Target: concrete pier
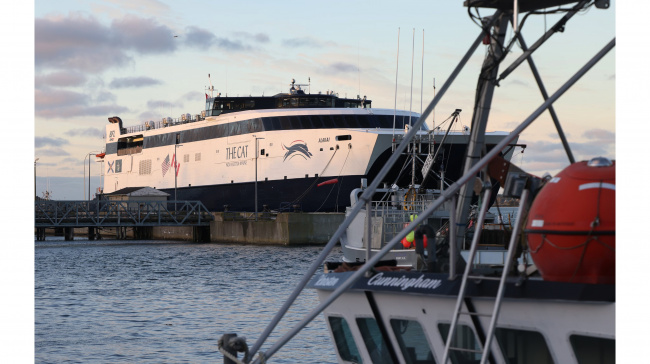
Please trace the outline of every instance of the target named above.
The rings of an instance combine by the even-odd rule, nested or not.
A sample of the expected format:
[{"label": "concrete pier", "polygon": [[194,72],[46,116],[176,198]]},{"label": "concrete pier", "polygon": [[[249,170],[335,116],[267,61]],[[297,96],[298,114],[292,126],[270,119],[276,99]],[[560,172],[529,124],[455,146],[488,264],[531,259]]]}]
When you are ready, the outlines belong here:
[{"label": "concrete pier", "polygon": [[342,213],[280,213],[276,215],[260,214],[258,221],[251,219],[251,213],[214,212],[215,220],[210,222],[210,226],[126,226],[98,228],[94,227],[78,228],[61,228],[58,234],[56,229],[50,228],[35,228],[36,240],[44,240],[46,235],[64,235],[66,240],[73,240],[75,233],[81,236],[88,236],[88,240],[101,239],[174,240],[197,242],[239,243],[265,245],[323,245],[327,243],[346,216]]},{"label": "concrete pier", "polygon": [[220,242],[280,245],[322,245],[327,243],[345,217],[343,213],[278,213],[274,219],[266,219],[257,221],[245,219],[228,219],[227,213],[214,213],[215,219],[210,225],[210,240],[214,242]]}]

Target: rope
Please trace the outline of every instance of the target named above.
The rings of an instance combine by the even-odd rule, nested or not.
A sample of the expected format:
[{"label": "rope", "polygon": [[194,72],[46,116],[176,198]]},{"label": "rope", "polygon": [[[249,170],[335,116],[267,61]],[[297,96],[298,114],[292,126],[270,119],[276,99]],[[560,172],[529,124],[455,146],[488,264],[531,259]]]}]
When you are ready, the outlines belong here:
[{"label": "rope", "polygon": [[225,350],[220,346],[219,345],[218,350],[225,356],[226,356],[233,361],[238,364],[246,364],[238,359],[237,356],[235,356],[231,354]]},{"label": "rope", "polygon": [[[336,148],[333,154],[330,159],[317,178],[315,178],[311,185],[299,196],[296,198],[290,203],[288,208],[295,203],[298,202],[306,196],[314,187],[324,172],[328,167],[336,154],[338,150]],[[283,209],[279,209],[279,211],[281,211],[287,209],[287,208]]]},{"label": "rope", "polygon": [[[340,193],[341,183],[340,182],[342,170],[346,163],[351,149],[349,148],[345,159],[342,167],[337,177],[339,180],[339,187],[337,195],[337,200],[336,200],[338,203],[338,193]],[[333,190],[336,186],[337,185],[332,185],[328,194],[323,201],[323,202],[315,212],[317,212],[322,208],[329,197],[333,191]],[[338,207],[337,203],[335,207]]]}]

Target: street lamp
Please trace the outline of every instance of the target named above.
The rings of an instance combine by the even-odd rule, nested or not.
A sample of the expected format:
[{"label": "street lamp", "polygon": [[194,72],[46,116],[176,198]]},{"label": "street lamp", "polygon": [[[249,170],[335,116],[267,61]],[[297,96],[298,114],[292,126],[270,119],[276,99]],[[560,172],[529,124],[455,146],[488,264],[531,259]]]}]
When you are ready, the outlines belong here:
[{"label": "street lamp", "polygon": [[[90,201],[90,179],[91,175],[90,168],[90,156],[91,156],[100,152],[95,151],[89,152],[84,158],[84,163],[87,156],[88,160],[88,201]],[[85,181],[85,163],[84,165],[84,183]],[[84,191],[85,189],[85,182],[84,184]],[[84,192],[84,198],[85,196],[85,190]]]},{"label": "street lamp", "polygon": [[34,187],[35,201],[37,197],[36,186],[36,168],[37,162],[39,159],[40,158],[36,158],[34,162]]},{"label": "street lamp", "polygon": [[259,147],[259,141],[260,139],[264,139],[266,138],[256,137],[255,140],[256,147],[255,164],[255,200],[254,205],[255,203],[255,221],[258,221],[258,189],[257,187],[258,167]]},{"label": "street lamp", "polygon": [[174,198],[175,201],[174,208],[175,213],[176,211],[177,191],[177,175],[178,171],[177,167],[178,163],[178,158],[176,154],[177,150],[177,147],[181,147],[184,145],[180,144],[175,144],[174,153],[174,166],[173,164],[174,170],[175,179]]}]

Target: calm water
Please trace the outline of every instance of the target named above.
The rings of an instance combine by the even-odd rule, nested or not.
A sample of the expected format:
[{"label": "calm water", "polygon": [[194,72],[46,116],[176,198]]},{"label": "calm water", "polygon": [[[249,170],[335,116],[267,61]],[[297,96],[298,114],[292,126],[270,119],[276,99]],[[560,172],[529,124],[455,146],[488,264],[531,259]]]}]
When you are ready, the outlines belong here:
[{"label": "calm water", "polygon": [[[35,363],[182,363],[224,362],[216,342],[223,333],[233,332],[246,337],[250,348],[320,251],[320,247],[271,247],[155,241],[79,240],[65,241],[61,238],[48,237],[47,241],[35,243]],[[319,316],[269,360],[273,363],[336,363],[336,357],[323,317]],[[315,291],[306,289],[262,348],[268,348],[319,303]],[[337,247],[328,260],[340,259],[341,251]]]}]

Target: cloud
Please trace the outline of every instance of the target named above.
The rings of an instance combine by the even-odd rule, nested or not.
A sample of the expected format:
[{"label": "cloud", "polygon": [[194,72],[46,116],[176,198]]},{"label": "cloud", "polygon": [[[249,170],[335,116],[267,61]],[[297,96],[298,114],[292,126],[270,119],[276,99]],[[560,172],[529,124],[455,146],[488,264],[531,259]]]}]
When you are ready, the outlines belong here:
[{"label": "cloud", "polygon": [[193,26],[186,28],[185,43],[187,46],[199,48],[209,48],[215,46],[224,50],[233,51],[240,51],[253,49],[249,46],[244,44],[238,40],[231,40],[218,37],[208,30]]},{"label": "cloud", "polygon": [[188,101],[191,101],[196,102],[197,100],[203,102],[205,99],[205,93],[200,92],[196,91],[191,91],[181,96],[181,99]]},{"label": "cloud", "polygon": [[35,84],[37,88],[45,86],[68,87],[72,87],[79,86],[83,85],[86,81],[86,76],[82,74],[77,72],[59,71],[60,72],[55,72],[44,75],[35,76]]},{"label": "cloud", "polygon": [[341,62],[336,62],[326,66],[326,73],[335,73],[333,74],[342,73],[357,72],[359,68],[355,65],[349,63]]},{"label": "cloud", "polygon": [[54,157],[59,156],[69,156],[70,154],[61,148],[49,148],[51,149],[38,150],[39,155],[46,155],[51,157],[54,156]]},{"label": "cloud", "polygon": [[136,1],[130,0],[104,0],[114,4],[120,8],[126,9],[147,14],[157,14],[161,15],[169,12],[169,6],[159,1],[155,0],[140,0]]},{"label": "cloud", "polygon": [[66,135],[73,137],[81,136],[88,137],[99,137],[99,138],[103,137],[104,131],[96,128],[87,128],[85,129],[80,129],[70,130],[64,133]]},{"label": "cloud", "polygon": [[117,19],[113,21],[110,27],[114,36],[114,41],[119,45],[133,50],[141,54],[160,54],[173,52],[176,48],[172,30],[168,26],[158,24],[152,19],[147,19],[129,15],[121,19]]},{"label": "cloud", "polygon": [[147,108],[153,110],[157,110],[162,108],[164,110],[169,110],[169,108],[183,107],[183,102],[172,102],[164,100],[150,100],[148,101],[147,102]]},{"label": "cloud", "polygon": [[131,15],[113,21],[110,26],[103,25],[94,17],[73,13],[66,16],[51,16],[35,19],[35,67],[48,67],[56,69],[73,69],[84,72],[99,73],[107,69],[115,67],[121,67],[133,62],[133,58],[128,52],[143,54],[158,54],[174,52],[176,46],[171,29],[164,25],[157,24],[155,20],[137,17]]},{"label": "cloud", "polygon": [[212,46],[215,41],[216,37],[213,33],[207,30],[203,29],[193,26],[187,28],[186,33],[184,37],[187,45],[199,48]]},{"label": "cloud", "polygon": [[69,144],[69,141],[65,139],[61,138],[41,137],[35,137],[35,148],[40,148],[48,146],[58,147]]},{"label": "cloud", "polygon": [[261,33],[253,34],[245,32],[237,32],[233,34],[237,37],[246,39],[259,43],[266,43],[270,42],[270,38],[267,34]]},{"label": "cloud", "polygon": [[134,77],[114,78],[109,85],[109,87],[114,88],[133,88],[149,86],[162,84],[162,82],[153,78],[147,77],[141,76],[143,77]]},{"label": "cloud", "polygon": [[[91,95],[87,94],[64,90],[41,90],[37,89],[35,92],[35,111],[37,117],[50,118],[56,118],[63,117],[67,118],[79,116],[104,116],[108,114],[116,114],[128,111],[128,108],[114,104],[106,105],[96,105]],[[102,92],[98,100],[103,101],[114,98],[111,93]]]},{"label": "cloud", "polygon": [[615,133],[602,129],[591,129],[583,132],[583,137],[587,139],[600,141],[601,142],[607,142],[614,143],[616,138],[615,137]]},{"label": "cloud", "polygon": [[287,47],[294,48],[303,47],[320,48],[330,46],[335,46],[335,43],[331,42],[323,42],[316,39],[312,37],[298,37],[296,38],[286,39],[282,41],[282,45]]}]

